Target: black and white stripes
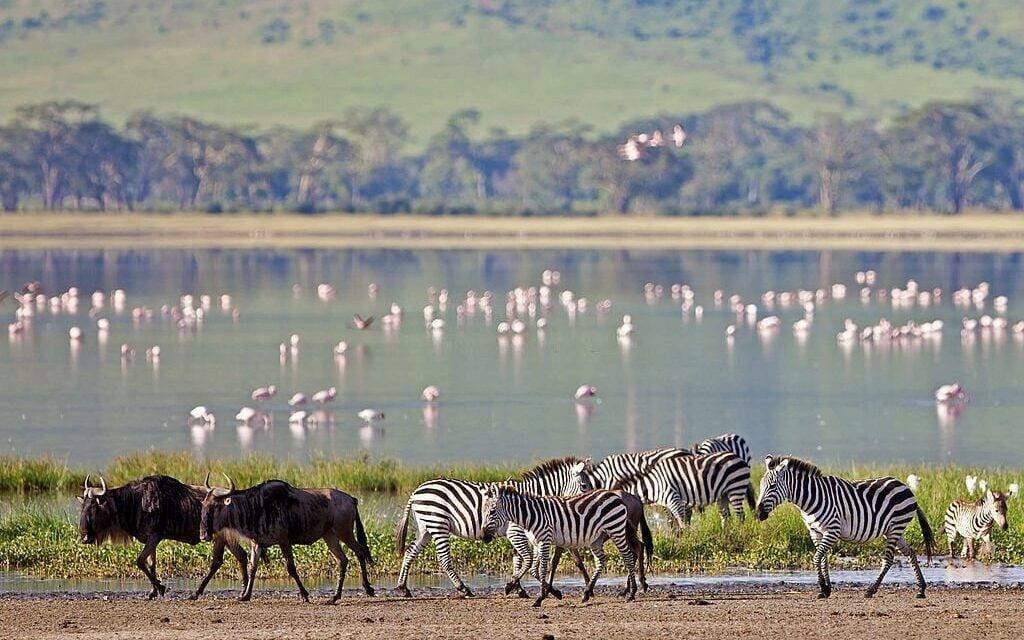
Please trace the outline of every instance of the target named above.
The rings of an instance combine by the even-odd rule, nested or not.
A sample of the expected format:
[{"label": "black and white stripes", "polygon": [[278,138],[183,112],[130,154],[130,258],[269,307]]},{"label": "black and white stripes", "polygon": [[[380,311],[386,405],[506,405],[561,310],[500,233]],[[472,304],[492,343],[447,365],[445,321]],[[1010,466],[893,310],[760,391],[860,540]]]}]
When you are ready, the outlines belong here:
[{"label": "black and white stripes", "polygon": [[986,490],[985,495],[977,502],[953,501],[946,510],[944,524],[951,560],[955,557],[954,546],[957,537],[962,537],[964,542],[961,554],[963,558],[973,560],[976,556],[976,540],[982,540],[992,551],[991,534],[993,526],[997,525],[1005,530],[1008,526],[1007,517],[1007,494],[997,491]]},{"label": "black and white stripes", "polygon": [[896,478],[886,477],[854,482],[821,473],[817,467],[800,459],[783,456],[768,456],[765,461],[766,471],[761,482],[761,494],[757,507],[758,520],[765,520],[776,507],[786,502],[794,503],[800,511],[815,546],[814,563],[818,571],[820,597],[828,597],[833,589],[828,570],[828,553],[838,541],[866,542],[879,537],[885,537],[884,563],[878,578],[865,594],[869,597],[875,594],[892,564],[897,549],[908,556],[915,571],[919,588],[918,597],[924,597],[926,585],[915,552],[903,538],[903,534],[916,514],[922,530],[930,560],[933,541],[931,529],[912,491]]},{"label": "black and white stripes", "polygon": [[[534,568],[534,575],[541,583],[543,589],[533,605],[538,607],[551,591],[547,570],[548,556],[552,546],[571,548],[590,548],[595,558],[595,568],[583,596],[584,603],[593,596],[593,588],[605,566],[604,542],[610,539],[618,549],[628,573],[626,597],[630,601],[636,596],[635,565],[641,544],[628,518],[627,508],[617,492],[598,490],[571,497],[536,496],[521,492],[512,487],[499,486],[489,490],[489,506],[485,529],[488,535],[496,535],[503,528],[516,526],[526,532],[526,536],[508,536],[519,555],[527,560],[513,579],[518,581],[529,567]],[[532,562],[535,546],[538,562]]]}]

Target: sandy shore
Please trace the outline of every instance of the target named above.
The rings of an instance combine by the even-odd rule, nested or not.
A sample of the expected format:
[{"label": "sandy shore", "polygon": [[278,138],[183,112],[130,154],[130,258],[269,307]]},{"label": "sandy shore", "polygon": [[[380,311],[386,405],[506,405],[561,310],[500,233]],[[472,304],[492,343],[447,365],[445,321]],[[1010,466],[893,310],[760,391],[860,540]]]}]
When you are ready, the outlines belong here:
[{"label": "sandy shore", "polygon": [[827,601],[819,601],[814,590],[763,589],[746,592],[700,592],[669,587],[653,589],[634,603],[623,603],[606,590],[588,605],[578,603],[579,590],[567,590],[565,601],[548,600],[541,609],[533,609],[529,602],[493,594],[460,601],[420,593],[411,601],[386,596],[368,599],[352,594],[332,608],[319,601],[308,605],[287,594],[262,594],[249,603],[236,603],[225,594],[195,602],[173,599],[151,602],[129,596],[0,596],[0,636],[7,638],[84,638],[89,639],[334,638],[386,639],[407,638],[473,638],[477,640],[517,638],[747,638],[751,637],[840,638],[928,638],[951,637],[1019,638],[1024,631],[1024,590],[994,588],[939,588],[931,590],[927,599],[917,600],[909,588],[884,588],[873,600],[866,600],[858,588],[842,587]]},{"label": "sandy shore", "polygon": [[816,216],[778,217],[671,217],[603,216],[591,218],[328,214],[308,217],[294,214],[138,214],[25,212],[0,216],[0,249],[40,250],[53,249],[266,248],[270,249],[371,247],[375,248],[552,249],[571,248],[628,249],[846,249],[960,251],[1019,251],[1024,245],[1024,217],[1010,214],[972,213],[959,216],[913,213],[878,215],[852,213],[832,218]]}]

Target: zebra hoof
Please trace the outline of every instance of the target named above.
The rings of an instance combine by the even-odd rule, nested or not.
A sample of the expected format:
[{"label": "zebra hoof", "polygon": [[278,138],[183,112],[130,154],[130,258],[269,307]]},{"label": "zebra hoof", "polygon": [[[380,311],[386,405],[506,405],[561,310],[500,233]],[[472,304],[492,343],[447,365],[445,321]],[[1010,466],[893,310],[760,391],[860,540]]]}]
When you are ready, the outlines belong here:
[{"label": "zebra hoof", "polygon": [[558,600],[563,600],[563,594],[560,590],[553,587],[549,587],[549,593]]},{"label": "zebra hoof", "polygon": [[864,597],[869,599],[874,597],[875,593],[877,593],[873,590],[869,590],[865,592]]},{"label": "zebra hoof", "polygon": [[919,599],[925,599],[926,597],[926,595],[924,591],[923,591],[916,593],[916,598]]},{"label": "zebra hoof", "polygon": [[543,598],[537,598],[532,605],[532,607],[536,608],[540,608]]},{"label": "zebra hoof", "polygon": [[827,599],[830,595],[829,593],[823,592],[819,592],[818,596],[818,599]]},{"label": "zebra hoof", "polygon": [[521,599],[525,599],[529,598],[528,592],[523,588],[521,586],[517,594],[517,597]]},{"label": "zebra hoof", "polygon": [[515,581],[509,581],[505,586],[505,596],[511,595],[511,594],[518,589],[522,592],[521,586]]},{"label": "zebra hoof", "polygon": [[404,586],[399,586],[401,587],[396,587],[395,591],[397,592],[399,596],[406,598],[411,598],[412,594],[408,587]]},{"label": "zebra hoof", "polygon": [[365,595],[369,597],[373,597],[377,594],[372,586],[365,586],[364,591]]}]

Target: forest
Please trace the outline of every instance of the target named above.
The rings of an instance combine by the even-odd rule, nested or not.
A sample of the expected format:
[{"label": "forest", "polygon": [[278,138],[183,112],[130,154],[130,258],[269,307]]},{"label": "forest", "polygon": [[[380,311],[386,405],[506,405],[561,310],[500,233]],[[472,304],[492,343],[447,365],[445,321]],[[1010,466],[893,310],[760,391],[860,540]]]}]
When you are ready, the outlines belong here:
[{"label": "forest", "polygon": [[[523,215],[612,214],[701,215],[784,214],[922,210],[958,214],[968,209],[1016,212],[1024,208],[1024,121],[1021,103],[1002,94],[980,94],[974,101],[933,102],[885,120],[822,116],[809,125],[798,124],[785,111],[766,102],[748,101],[719,105],[700,112],[659,115],[624,123],[615,134],[603,134],[576,120],[535,126],[523,136],[496,129],[482,130],[480,111],[458,110],[425,144],[411,145],[408,123],[386,107],[348,108],[341,117],[302,129],[233,127],[189,117],[137,112],[120,125],[106,119],[96,106],[75,101],[54,101],[22,106],[0,129],[0,202],[4,211],[31,210],[338,212]],[[678,123],[687,133],[685,144],[645,146],[635,161],[622,157],[626,141],[669,133]]]}]

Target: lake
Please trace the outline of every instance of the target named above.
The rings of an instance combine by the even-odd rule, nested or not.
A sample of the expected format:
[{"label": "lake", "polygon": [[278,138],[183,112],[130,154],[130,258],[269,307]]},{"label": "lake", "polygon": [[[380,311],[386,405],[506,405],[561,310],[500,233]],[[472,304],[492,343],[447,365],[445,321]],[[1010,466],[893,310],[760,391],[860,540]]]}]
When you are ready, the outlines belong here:
[{"label": "lake", "polygon": [[[569,250],[522,251],[349,249],[295,250],[0,251],[0,288],[17,288],[37,280],[49,296],[79,287],[78,308],[39,308],[26,331],[0,339],[0,453],[58,456],[76,465],[99,467],[114,456],[149,449],[191,451],[200,456],[221,457],[257,452],[298,459],[366,453],[419,465],[443,461],[530,460],[573,453],[599,456],[616,451],[685,444],[727,431],[745,434],[756,456],[772,451],[807,456],[819,462],[950,462],[1019,466],[1024,449],[1018,421],[1024,401],[1024,336],[1005,330],[977,330],[962,338],[960,320],[990,314],[1015,322],[1024,316],[1021,254],[761,251],[637,251]],[[499,336],[494,325],[505,319],[505,295],[514,286],[539,286],[546,268],[560,272],[541,333],[527,313],[522,336]],[[862,326],[885,317],[895,322],[944,320],[941,336],[843,345],[836,338],[847,318]],[[820,300],[807,335],[795,335],[791,324],[805,314],[800,303],[763,308],[762,293],[830,289],[835,282],[848,285],[846,298]],[[309,393],[335,385],[339,397],[316,424],[290,425],[287,400],[295,390]],[[274,425],[237,428],[234,417],[254,388],[276,383],[280,393],[266,404]],[[181,328],[160,306],[179,306],[181,294],[210,294],[213,303],[198,326]],[[904,287],[912,277],[922,290],[943,289],[939,302],[896,306],[877,297],[877,288]],[[761,333],[728,308],[733,293],[783,321],[778,329]],[[971,398],[963,411],[936,410],[935,387],[959,380]],[[430,286],[450,292],[440,332],[426,329],[423,312]],[[992,286],[981,306],[954,306],[951,291],[984,281]],[[457,314],[469,291],[494,291],[493,313]],[[690,285],[704,316],[682,311],[670,285]],[[187,425],[189,410],[203,404],[217,417],[215,428]],[[871,268],[879,275],[869,300],[862,301],[854,274]],[[575,404],[571,395],[584,382],[598,387],[597,401]],[[401,324],[388,329],[380,321],[394,301],[405,310]],[[558,298],[563,289],[589,301],[572,315]],[[615,336],[624,313],[632,315],[636,333],[626,342]],[[386,418],[367,428],[356,414],[365,407],[383,411]],[[427,384],[441,388],[440,402],[427,406],[419,396]],[[351,327],[354,312],[379,318],[367,331]],[[278,347],[296,333],[299,349],[282,361]],[[101,310],[89,316],[95,290],[108,292]],[[0,308],[4,322],[13,322],[15,305],[9,299]],[[133,320],[133,307],[152,308],[152,320]],[[112,306],[112,289],[127,292],[123,308]],[[664,286],[662,297],[645,295],[645,282]],[[144,350],[159,344],[160,362],[148,362]],[[136,347],[135,359],[121,359],[122,342]],[[98,317],[110,320],[104,341],[95,325]],[[333,298],[316,295],[321,282],[334,287]],[[82,342],[72,346],[68,330],[83,330]],[[1006,295],[1006,310],[993,310],[994,297]],[[349,345],[342,358],[331,350],[342,339]],[[738,322],[738,333],[728,340],[724,329]],[[715,306],[714,290],[724,291],[725,303]],[[610,312],[597,312],[601,300],[611,300]],[[231,295],[229,308],[221,309],[220,295]]]}]

